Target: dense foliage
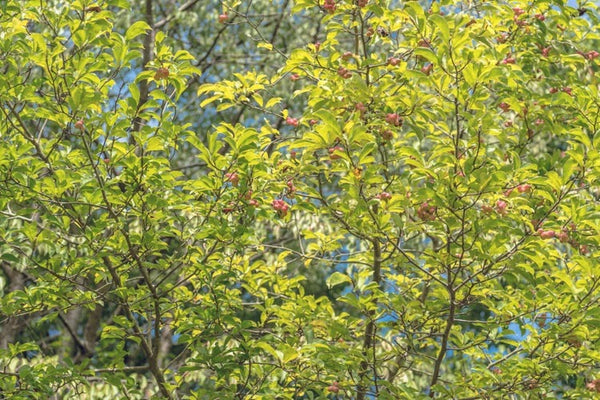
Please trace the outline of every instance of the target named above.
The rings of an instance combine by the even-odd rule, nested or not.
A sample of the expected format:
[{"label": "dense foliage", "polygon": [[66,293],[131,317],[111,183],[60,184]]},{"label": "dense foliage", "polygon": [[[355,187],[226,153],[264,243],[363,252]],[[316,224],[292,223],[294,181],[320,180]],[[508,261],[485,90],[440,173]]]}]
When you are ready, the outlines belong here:
[{"label": "dense foliage", "polygon": [[600,391],[600,273],[597,267],[600,242],[600,179],[599,14],[594,1],[472,1],[314,0],[248,1],[8,0],[0,3],[0,389],[3,398],[144,399],[449,399],[594,398]]}]

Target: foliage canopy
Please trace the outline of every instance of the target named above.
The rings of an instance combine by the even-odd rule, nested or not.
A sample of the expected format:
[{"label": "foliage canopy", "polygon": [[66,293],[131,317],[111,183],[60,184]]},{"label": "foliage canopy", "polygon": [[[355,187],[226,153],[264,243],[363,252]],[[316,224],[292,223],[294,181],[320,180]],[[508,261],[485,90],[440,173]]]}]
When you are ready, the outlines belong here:
[{"label": "foliage canopy", "polygon": [[338,0],[186,2],[150,0],[58,1],[8,0],[0,3],[0,284],[0,389],[6,398],[327,399],[407,399],[590,398],[600,391],[600,274],[597,267],[600,241],[599,173],[600,126],[598,9],[593,1],[442,1]]}]

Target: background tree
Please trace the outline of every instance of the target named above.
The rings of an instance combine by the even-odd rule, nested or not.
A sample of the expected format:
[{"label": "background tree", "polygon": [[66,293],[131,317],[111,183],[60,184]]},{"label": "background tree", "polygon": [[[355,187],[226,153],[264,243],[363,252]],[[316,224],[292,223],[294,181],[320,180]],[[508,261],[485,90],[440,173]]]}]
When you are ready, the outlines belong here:
[{"label": "background tree", "polygon": [[600,391],[598,362],[599,280],[595,267],[598,238],[598,12],[594,2],[389,2],[381,0],[269,2],[181,2],[108,0],[104,2],[10,1],[1,4],[0,153],[0,248],[2,272],[0,386],[9,398],[251,398],[256,399],[349,398],[361,399],[590,398]]}]

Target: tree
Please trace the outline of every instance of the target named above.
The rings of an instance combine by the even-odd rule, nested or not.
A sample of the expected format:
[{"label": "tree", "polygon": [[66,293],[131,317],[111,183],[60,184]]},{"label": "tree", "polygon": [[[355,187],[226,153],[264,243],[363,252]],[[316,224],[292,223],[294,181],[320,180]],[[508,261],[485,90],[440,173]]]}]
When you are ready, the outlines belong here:
[{"label": "tree", "polygon": [[[143,1],[144,13],[125,0],[65,2],[7,1],[0,13],[2,74],[0,80],[0,248],[2,272],[0,388],[9,398],[376,399],[589,398],[599,393],[600,277],[595,269],[599,242],[598,195],[598,10],[594,2],[460,2],[306,1],[279,4],[269,38],[252,18],[267,15],[266,2],[209,4],[208,8],[222,27],[209,43],[234,43],[262,61],[254,68],[225,65],[206,74],[215,47],[203,48],[200,61],[183,24],[162,32],[200,3]],[[299,23],[300,39],[278,35],[279,25],[291,29],[306,16],[318,16],[319,29]]]}]

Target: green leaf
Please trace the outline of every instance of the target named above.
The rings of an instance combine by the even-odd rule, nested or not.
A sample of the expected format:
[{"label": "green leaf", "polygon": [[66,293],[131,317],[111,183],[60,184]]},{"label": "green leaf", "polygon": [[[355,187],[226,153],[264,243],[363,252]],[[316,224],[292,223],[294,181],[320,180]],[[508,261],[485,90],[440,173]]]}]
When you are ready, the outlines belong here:
[{"label": "green leaf", "polygon": [[442,38],[445,42],[449,42],[450,38],[450,33],[447,21],[444,17],[438,14],[434,14],[429,17],[429,20],[433,22],[437,27],[439,30],[440,34]]},{"label": "green leaf", "polygon": [[436,55],[431,49],[423,47],[419,47],[414,50],[414,55],[423,57],[424,58],[428,61],[434,64],[438,64],[438,59]]},{"label": "green leaf", "polygon": [[144,21],[137,21],[127,29],[125,36],[126,40],[129,41],[141,35],[146,33],[149,30],[151,30],[151,27]]},{"label": "green leaf", "polygon": [[346,283],[348,283],[352,284],[352,282],[351,278],[347,275],[337,271],[333,273],[328,277],[326,282],[328,287],[331,288],[338,285]]}]

